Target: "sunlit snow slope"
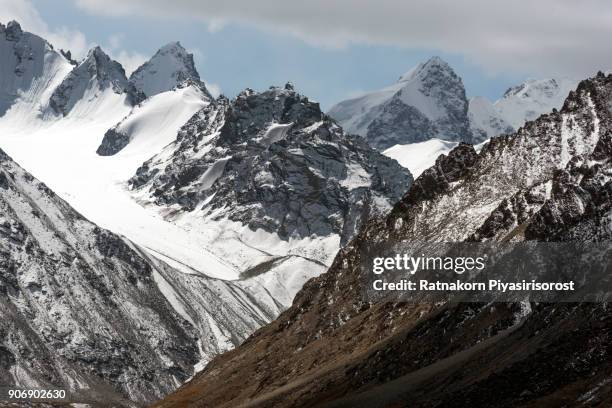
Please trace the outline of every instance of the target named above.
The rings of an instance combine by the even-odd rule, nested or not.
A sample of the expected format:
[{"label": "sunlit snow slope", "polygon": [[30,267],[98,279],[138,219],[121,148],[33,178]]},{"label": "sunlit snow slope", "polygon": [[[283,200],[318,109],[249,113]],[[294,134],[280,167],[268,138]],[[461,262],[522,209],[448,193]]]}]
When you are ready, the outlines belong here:
[{"label": "sunlit snow slope", "polygon": [[[206,251],[212,231],[188,231],[165,220],[153,210],[147,210],[132,199],[125,186],[125,181],[134,174],[138,166],[174,138],[180,126],[205,103],[202,99],[181,97],[192,90],[186,88],[161,94],[135,108],[135,117],[129,117],[124,123],[134,137],[134,144],[113,157],[103,157],[96,154],[104,133],[129,113],[129,107],[111,110],[109,114],[82,120],[81,116],[67,118],[29,127],[20,122],[0,121],[0,145],[18,162],[57,193],[71,203],[83,215],[97,224],[127,237],[155,253],[172,259],[176,259],[197,271],[205,272],[209,276],[233,279],[238,277],[238,273],[233,266]],[[164,105],[173,108],[163,116],[157,110]],[[110,93],[101,96],[114,100],[117,95]],[[151,126],[155,126],[155,133],[146,133]],[[152,124],[146,122],[151,118],[155,118]],[[105,104],[98,99],[97,104]]]},{"label": "sunlit snow slope", "polygon": [[398,161],[399,164],[409,169],[412,174],[416,178],[425,170],[433,165],[440,154],[446,154],[459,144],[455,142],[436,139],[432,139],[423,142],[404,145],[396,145],[384,151],[383,154]]},{"label": "sunlit snow slope", "polygon": [[[384,151],[383,154],[386,156],[396,160],[402,166],[409,169],[415,179],[419,177],[423,171],[434,165],[438,157],[443,154],[447,154],[461,142],[453,142],[437,139],[432,139],[427,141],[419,143],[415,143],[404,145],[396,145]],[[474,146],[474,149],[478,152],[490,141],[488,139]]]}]

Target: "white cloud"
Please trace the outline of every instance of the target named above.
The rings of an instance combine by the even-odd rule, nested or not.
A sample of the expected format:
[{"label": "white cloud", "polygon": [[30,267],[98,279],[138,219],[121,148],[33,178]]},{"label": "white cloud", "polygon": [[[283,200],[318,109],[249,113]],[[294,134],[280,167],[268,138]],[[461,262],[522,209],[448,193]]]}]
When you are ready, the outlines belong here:
[{"label": "white cloud", "polygon": [[213,97],[216,98],[220,95],[221,95],[222,91],[220,86],[218,84],[209,82],[205,82],[205,85],[208,90]]},{"label": "white cloud", "polygon": [[509,1],[479,0],[439,0],[417,1],[391,0],[315,0],[300,2],[281,0],[241,0],[222,2],[215,0],[176,0],[172,2],[161,0],[75,0],[79,6],[91,12],[109,15],[148,15],[160,18],[170,17],[197,18],[207,23],[210,29],[218,29],[220,22],[239,22],[296,36],[310,43],[327,47],[341,47],[351,43],[386,44],[419,49],[434,49],[462,55],[492,72],[513,71],[536,74],[581,76],[612,66],[612,48],[608,46],[612,34],[612,3],[607,0],[521,0]]},{"label": "white cloud", "polygon": [[87,52],[89,45],[84,34],[80,31],[63,26],[53,30],[44,22],[31,2],[27,0],[0,0],[0,22],[6,23],[11,20],[15,20],[19,22],[24,30],[32,32],[44,38],[48,41],[55,47],[71,51],[73,56],[77,59],[82,58]]},{"label": "white cloud", "polygon": [[136,69],[149,59],[141,53],[128,51],[122,47],[124,35],[120,33],[112,34],[108,39],[107,44],[103,47],[109,55],[112,58],[119,62],[124,68],[128,76]]},{"label": "white cloud", "polygon": [[135,70],[148,60],[148,57],[142,54],[135,52],[130,52],[125,50],[121,50],[117,53],[113,52],[110,53],[111,57],[119,62],[124,67],[127,77]]}]

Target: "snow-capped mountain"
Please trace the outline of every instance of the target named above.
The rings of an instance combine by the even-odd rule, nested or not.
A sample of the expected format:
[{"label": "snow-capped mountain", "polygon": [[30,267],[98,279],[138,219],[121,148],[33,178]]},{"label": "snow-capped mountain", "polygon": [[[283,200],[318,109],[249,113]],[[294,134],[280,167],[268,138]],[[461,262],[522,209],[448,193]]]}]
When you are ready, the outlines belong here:
[{"label": "snow-capped mountain", "polygon": [[299,94],[288,84],[283,88],[272,88],[260,93],[247,89],[232,102],[222,97],[200,111],[182,128],[176,141],[143,165],[129,183],[139,194],[139,198],[201,217],[216,220],[225,219],[246,225],[253,231],[262,230],[277,234],[283,239],[307,239],[313,237],[339,236],[344,243],[357,232],[362,222],[370,216],[388,208],[402,196],[411,181],[411,175],[396,163],[370,148],[361,138],[350,138],[344,135],[343,130],[320,111],[318,104]]},{"label": "snow-capped mountain", "polygon": [[160,48],[150,60],[146,62],[132,73],[130,77],[130,82],[133,83],[137,90],[143,93],[147,98],[163,92],[169,91],[177,87],[181,87],[188,83],[198,86],[209,98],[210,96],[195,67],[193,54],[187,52],[183,46],[178,42],[172,42]]},{"label": "snow-capped mountain", "polygon": [[397,83],[378,91],[371,92],[359,97],[340,102],[329,110],[329,115],[336,119],[347,131],[365,137],[372,146],[382,150],[398,144],[405,144],[425,141],[436,137],[443,140],[473,142],[473,136],[470,129],[468,115],[468,103],[462,80],[447,63],[438,57],[434,57],[420,64],[400,77]]},{"label": "snow-capped mountain", "polygon": [[165,395],[193,375],[198,365],[240,343],[253,331],[279,313],[279,305],[266,288],[253,279],[230,282],[177,271],[149,254],[145,249],[88,221],[44,185],[16,164],[0,149],[0,375],[3,385],[18,388],[66,388],[72,402],[111,404],[115,406],[141,406]]},{"label": "snow-capped mountain", "polygon": [[52,91],[72,68],[71,64],[61,53],[57,51],[46,41],[40,37],[22,30],[21,26],[16,21],[11,21],[6,26],[0,23],[0,116],[11,116],[21,118],[39,115],[46,111]]},{"label": "snow-capped mountain", "polygon": [[469,108],[470,125],[474,134],[482,140],[503,134],[510,133],[524,125],[528,121],[534,120],[541,115],[561,108],[570,91],[574,90],[579,81],[563,78],[565,79],[531,79],[517,86],[508,89],[500,99],[492,103],[486,97],[475,97],[470,99]]},{"label": "snow-capped mountain", "polygon": [[74,109],[80,110],[80,115],[85,116],[100,113],[106,108],[105,104],[122,104],[132,106],[145,99],[127,79],[123,67],[117,62],[111,59],[100,47],[96,46],[88,52],[86,58],[77,65],[72,70],[55,89],[51,95],[50,106],[59,114],[66,116]]},{"label": "snow-capped mountain", "polygon": [[493,102],[484,97],[474,97],[467,101],[462,81],[447,63],[436,56],[419,65],[400,77],[399,81],[392,86],[341,102],[332,107],[329,112],[348,132],[364,136],[373,147],[382,150],[398,145],[396,152],[403,146],[439,138],[438,144],[450,141],[476,144],[498,135],[512,132],[531,120],[554,109],[560,109],[563,102],[571,90],[575,89],[577,81],[566,79],[529,80],[518,86],[508,89],[500,100]]},{"label": "snow-capped mountain", "polygon": [[541,116],[515,133],[494,138],[477,153],[471,145],[462,143],[421,174],[404,197],[385,218],[369,220],[359,235],[341,250],[328,272],[308,282],[296,297],[293,306],[230,353],[215,358],[199,375],[156,407],[179,407],[195,398],[200,406],[237,405],[286,407],[327,406],[468,406],[474,408],[490,407],[492,401],[501,406],[582,406],[587,399],[595,404],[612,399],[609,383],[611,318],[607,303],[486,303],[371,302],[364,296],[367,268],[363,268],[364,256],[373,245],[400,242],[524,241],[609,241],[612,237],[612,110],[612,75],[600,75],[582,82],[567,97],[561,109]]},{"label": "snow-capped mountain", "polygon": [[535,120],[541,114],[549,112],[553,109],[560,109],[569,93],[576,88],[578,81],[565,78],[551,79],[535,79],[529,80],[517,86],[508,89],[504,94],[502,98],[495,102],[495,108],[506,121],[512,126],[517,129],[527,121]]}]

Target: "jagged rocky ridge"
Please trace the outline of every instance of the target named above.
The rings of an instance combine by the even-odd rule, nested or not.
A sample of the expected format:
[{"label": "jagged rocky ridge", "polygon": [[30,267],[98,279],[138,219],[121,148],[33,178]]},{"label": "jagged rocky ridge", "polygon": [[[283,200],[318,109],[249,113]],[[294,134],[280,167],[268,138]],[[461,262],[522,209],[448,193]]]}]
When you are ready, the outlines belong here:
[{"label": "jagged rocky ridge", "polygon": [[409,172],[371,148],[360,137],[347,137],[336,123],[320,111],[318,103],[298,94],[289,83],[285,88],[273,88],[260,93],[248,89],[231,101],[221,97],[197,113],[180,131],[176,141],[143,165],[129,182],[142,198],[163,206],[176,206],[184,212],[199,210],[206,216],[240,222],[254,229],[277,232],[283,239],[339,234],[344,243],[355,234],[364,221],[395,203],[412,182]]},{"label": "jagged rocky ridge", "polygon": [[293,306],[268,326],[263,327],[238,348],[213,360],[200,375],[156,406],[165,407],[192,406],[311,407],[316,406],[471,407],[510,406],[515,407],[604,405],[612,400],[611,357],[612,316],[607,304],[488,304],[368,303],[362,296],[361,257],[367,248],[377,243],[410,240],[437,242],[493,240],[600,241],[612,238],[612,75],[582,81],[566,100],[562,108],[528,123],[515,134],[494,138],[477,154],[471,145],[461,144],[422,174],[388,216],[368,222],[360,234],[341,250],[328,272],[308,282],[295,299]]},{"label": "jagged rocky ridge", "polygon": [[400,144],[414,143],[436,138],[455,141],[476,142],[469,126],[468,104],[462,80],[447,63],[438,57],[433,57],[400,77],[397,83],[389,87],[352,99],[341,102],[330,109],[329,115],[337,119],[347,132],[363,135],[373,147],[382,150]]},{"label": "jagged rocky ridge", "polygon": [[117,94],[125,94],[127,103],[134,105],[146,98],[133,84],[129,82],[122,65],[112,59],[97,45],[89,51],[85,59],[75,66],[58,87],[54,90],[50,100],[50,105],[58,114],[67,115],[78,102],[84,100],[88,94],[110,89]]},{"label": "jagged rocky ridge", "polygon": [[277,315],[281,307],[257,282],[216,280],[195,274],[188,275],[173,269],[125,239],[98,227],[85,219],[44,185],[18,166],[0,149],[0,383],[15,388],[66,389],[71,402],[91,403],[95,406],[142,406],[170,392],[193,375],[195,365],[237,345],[251,332]]}]

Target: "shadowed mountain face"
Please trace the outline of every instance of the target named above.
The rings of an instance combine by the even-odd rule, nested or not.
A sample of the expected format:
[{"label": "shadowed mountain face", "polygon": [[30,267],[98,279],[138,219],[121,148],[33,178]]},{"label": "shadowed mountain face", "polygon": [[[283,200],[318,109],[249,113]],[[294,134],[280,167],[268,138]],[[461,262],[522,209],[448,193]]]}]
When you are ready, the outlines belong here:
[{"label": "shadowed mountain face", "polygon": [[214,359],[199,376],[156,405],[162,407],[227,407],[236,406],[273,407],[352,406],[409,407],[523,407],[604,405],[612,399],[610,377],[612,373],[612,317],[607,304],[483,304],[369,303],[363,297],[362,256],[371,245],[406,240],[437,242],[524,240],[557,241],[600,241],[612,239],[612,74],[582,81],[566,100],[561,111],[543,115],[514,134],[493,139],[478,155],[470,145],[461,144],[415,180],[410,190],[386,217],[369,221],[363,230],[339,253],[328,272],[308,282],[297,295],[292,307],[270,324],[259,330],[238,348]]},{"label": "shadowed mountain face", "polygon": [[329,110],[329,114],[340,122],[347,132],[361,135],[366,138],[371,145],[378,149],[383,150],[397,144],[405,144],[425,141],[434,138],[457,141],[475,142],[470,126],[468,115],[468,102],[462,80],[447,63],[438,57],[434,57],[401,76],[396,83],[386,88],[366,94],[360,97],[340,102]]}]

